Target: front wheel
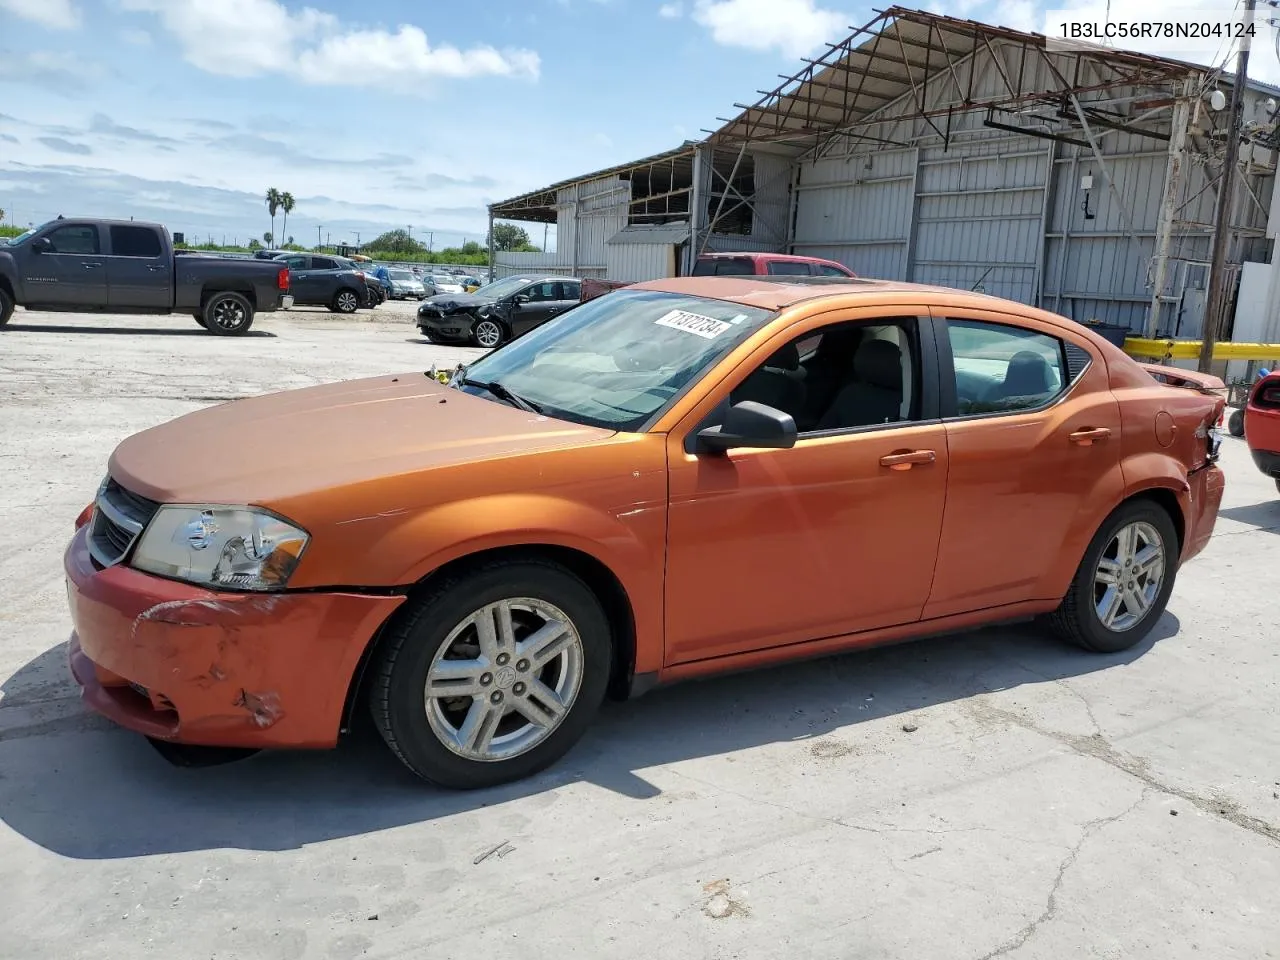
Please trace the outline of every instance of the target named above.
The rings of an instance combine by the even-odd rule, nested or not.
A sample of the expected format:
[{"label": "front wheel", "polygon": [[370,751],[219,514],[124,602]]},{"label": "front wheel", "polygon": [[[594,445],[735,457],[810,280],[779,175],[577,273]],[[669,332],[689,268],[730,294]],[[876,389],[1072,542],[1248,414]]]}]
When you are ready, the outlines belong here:
[{"label": "front wheel", "polygon": [[1232,437],[1243,437],[1245,433],[1244,414],[1244,410],[1234,410],[1228,418],[1228,431]]},{"label": "front wheel", "polygon": [[477,346],[491,349],[498,346],[502,342],[505,332],[500,322],[490,319],[482,319],[476,323],[472,333],[472,339]]},{"label": "front wheel", "polygon": [[348,289],[343,289],[336,294],[333,303],[332,309],[336,312],[347,314],[355,313],[359,306],[359,298],[355,291]]},{"label": "front wheel", "polygon": [[204,321],[203,325],[210,333],[229,336],[242,334],[250,328],[254,314],[252,305],[246,297],[239,293],[227,291],[212,295],[206,303],[202,315]]},{"label": "front wheel", "polygon": [[527,777],[559,759],[584,733],[604,697],[612,660],[610,626],[599,601],[587,585],[565,568],[546,560],[492,561],[465,575],[444,580],[402,615],[388,633],[368,697],[374,720],[386,742],[401,760],[420,777],[446,787],[461,789],[487,787]]},{"label": "front wheel", "polygon": [[1172,521],[1165,509],[1149,500],[1134,500],[1122,505],[1106,519],[1090,544],[1063,601],[1051,617],[1058,634],[1088,650],[1106,653],[1118,652],[1136,645],[1148,634],[1165,609],[1174,584],[1179,558],[1178,537]]},{"label": "front wheel", "polygon": [[5,326],[11,318],[15,308],[15,302],[12,296],[4,289],[0,287],[0,327]]}]

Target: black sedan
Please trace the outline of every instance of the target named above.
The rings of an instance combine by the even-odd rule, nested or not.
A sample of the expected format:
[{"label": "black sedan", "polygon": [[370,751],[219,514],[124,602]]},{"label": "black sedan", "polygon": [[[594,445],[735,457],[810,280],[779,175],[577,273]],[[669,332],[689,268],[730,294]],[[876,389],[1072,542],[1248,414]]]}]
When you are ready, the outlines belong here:
[{"label": "black sedan", "polygon": [[581,280],[555,276],[504,277],[469,294],[439,294],[422,301],[417,311],[417,326],[426,338],[433,343],[467,343],[486,348],[492,348],[537,326],[581,301]]}]

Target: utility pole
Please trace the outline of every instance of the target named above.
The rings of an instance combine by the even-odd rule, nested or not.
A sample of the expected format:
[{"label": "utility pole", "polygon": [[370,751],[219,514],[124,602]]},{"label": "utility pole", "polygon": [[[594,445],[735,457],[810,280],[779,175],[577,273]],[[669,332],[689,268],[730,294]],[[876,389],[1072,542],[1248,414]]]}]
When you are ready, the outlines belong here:
[{"label": "utility pole", "polygon": [[1230,238],[1230,223],[1234,197],[1240,139],[1243,100],[1246,86],[1251,40],[1249,33],[1253,26],[1256,0],[1246,0],[1242,32],[1229,110],[1228,137],[1218,198],[1212,249],[1209,288],[1204,318],[1198,367],[1199,372],[1209,373],[1213,360],[1213,350],[1221,331],[1227,296],[1225,277],[1226,256]]},{"label": "utility pole", "polygon": [[434,235],[433,232],[429,232],[428,237],[428,242],[427,246],[428,248],[428,252],[431,252],[433,247],[433,239]]},{"label": "utility pole", "polygon": [[321,240],[321,231],[322,227],[318,223],[317,228],[317,249],[321,248],[322,245]]}]

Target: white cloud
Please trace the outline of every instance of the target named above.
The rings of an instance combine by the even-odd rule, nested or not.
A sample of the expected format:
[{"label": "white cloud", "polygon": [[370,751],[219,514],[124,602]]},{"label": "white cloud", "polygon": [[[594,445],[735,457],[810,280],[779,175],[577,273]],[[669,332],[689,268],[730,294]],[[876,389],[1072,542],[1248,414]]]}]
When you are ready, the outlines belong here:
[{"label": "white cloud", "polygon": [[793,58],[803,56],[826,42],[833,42],[848,35],[850,18],[840,12],[817,7],[815,0],[696,0],[692,12],[693,20],[711,31],[713,39],[719,44],[757,50],[776,49],[784,55]]},{"label": "white cloud", "polygon": [[152,41],[151,35],[147,31],[139,29],[125,29],[120,31],[119,36],[125,42],[135,46],[149,46]]},{"label": "white cloud", "polygon": [[74,29],[80,25],[80,13],[70,0],[0,0],[0,11],[6,11],[19,17],[52,29]]},{"label": "white cloud", "polygon": [[681,2],[664,3],[658,11],[660,17],[671,19],[677,19],[683,16],[683,6]]},{"label": "white cloud", "polygon": [[314,48],[302,51],[297,58],[299,77],[310,83],[347,83],[367,77],[384,81],[389,78],[424,79],[435,77],[464,78],[480,76],[523,76],[537,78],[541,62],[535,52],[524,50],[499,51],[491,46],[479,46],[464,50],[448,45],[432,47],[424,31],[416,26],[401,25],[395,34],[382,30],[361,30],[327,36]]},{"label": "white cloud", "polygon": [[124,9],[155,14],[165,29],[178,41],[188,62],[207,72],[234,77],[248,77],[269,73],[292,74],[311,84],[347,84],[387,80],[388,76],[419,80],[437,77],[518,76],[537,78],[541,65],[537,53],[527,50],[499,51],[487,45],[464,50],[448,45],[431,46],[425,33],[416,26],[402,25],[395,31],[345,28],[336,16],[306,6],[293,12],[275,0],[118,0]]}]

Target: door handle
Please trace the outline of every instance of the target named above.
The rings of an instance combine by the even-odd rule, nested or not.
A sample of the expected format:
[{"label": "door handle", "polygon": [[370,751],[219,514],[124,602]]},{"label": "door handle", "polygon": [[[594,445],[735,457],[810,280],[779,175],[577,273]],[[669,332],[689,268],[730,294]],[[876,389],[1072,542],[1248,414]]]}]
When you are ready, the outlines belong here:
[{"label": "door handle", "polygon": [[149,265],[148,270],[152,272],[163,272],[167,270],[167,266],[158,264],[156,265]]},{"label": "door handle", "polygon": [[934,450],[910,450],[882,456],[879,461],[881,465],[896,471],[903,471],[910,470],[913,465],[932,463],[936,461],[936,454]]},{"label": "door handle", "polygon": [[99,268],[102,266],[101,262],[82,262],[82,269],[90,269]]},{"label": "door handle", "polygon": [[1110,428],[1082,428],[1070,434],[1068,438],[1070,442],[1083,446],[1090,446],[1096,441],[1104,440],[1110,437],[1111,433]]}]

